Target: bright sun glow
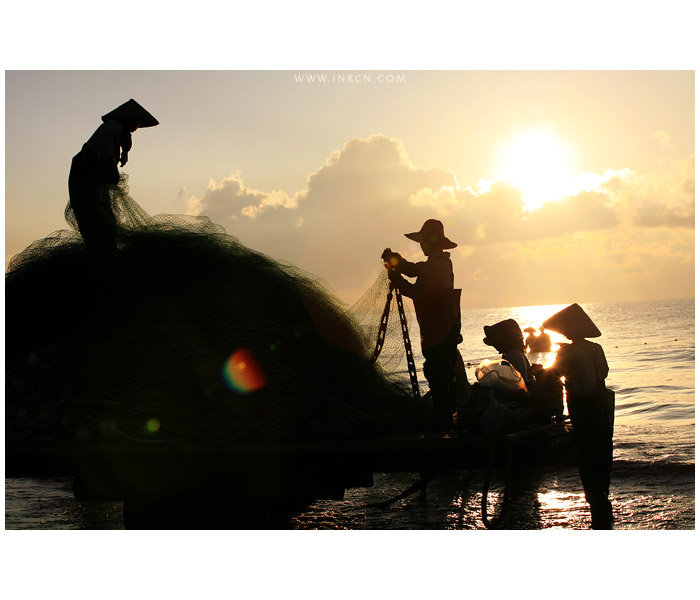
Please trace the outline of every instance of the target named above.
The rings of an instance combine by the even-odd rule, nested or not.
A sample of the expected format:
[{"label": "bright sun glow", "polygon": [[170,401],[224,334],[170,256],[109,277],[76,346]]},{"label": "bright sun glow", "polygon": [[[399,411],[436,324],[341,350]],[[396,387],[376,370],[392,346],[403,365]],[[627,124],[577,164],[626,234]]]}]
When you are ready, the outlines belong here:
[{"label": "bright sun glow", "polygon": [[526,209],[530,211],[540,208],[545,202],[563,198],[570,185],[570,180],[573,175],[573,152],[571,146],[561,140],[549,130],[526,131],[516,136],[499,148],[498,159],[498,172],[499,178],[518,188],[523,194]]}]

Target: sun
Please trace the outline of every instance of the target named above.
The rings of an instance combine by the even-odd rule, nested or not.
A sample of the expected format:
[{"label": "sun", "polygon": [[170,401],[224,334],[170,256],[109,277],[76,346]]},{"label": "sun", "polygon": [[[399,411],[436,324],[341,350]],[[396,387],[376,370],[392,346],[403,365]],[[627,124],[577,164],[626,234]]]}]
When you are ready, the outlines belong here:
[{"label": "sun", "polygon": [[526,210],[532,211],[541,207],[545,202],[563,198],[573,173],[573,149],[571,145],[560,139],[550,129],[522,131],[498,148],[497,170],[498,178],[514,186],[522,192]]}]

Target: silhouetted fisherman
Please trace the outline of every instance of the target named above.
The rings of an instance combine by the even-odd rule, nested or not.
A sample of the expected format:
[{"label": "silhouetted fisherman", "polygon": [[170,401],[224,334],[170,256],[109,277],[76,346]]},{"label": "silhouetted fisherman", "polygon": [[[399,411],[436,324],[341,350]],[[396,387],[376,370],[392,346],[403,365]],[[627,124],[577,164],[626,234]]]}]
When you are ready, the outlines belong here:
[{"label": "silhouetted fisherman", "polygon": [[550,352],[552,349],[551,337],[545,332],[544,327],[539,327],[540,335],[535,335],[536,330],[532,327],[528,327],[523,330],[529,334],[525,340],[525,347],[532,353],[543,353]]},{"label": "silhouetted fisherman", "polygon": [[[461,341],[460,290],[455,290],[453,268],[449,253],[444,250],[455,248],[457,244],[445,237],[443,223],[434,219],[428,219],[419,232],[404,234],[408,238],[419,243],[428,260],[414,263],[407,261],[397,253],[390,253],[390,263],[394,268],[389,270],[388,277],[402,294],[413,299],[420,330],[422,353],[425,359],[424,373],[430,388],[433,406],[433,426],[437,429],[447,430],[452,427],[456,401],[455,366],[458,354],[457,346]],[[417,278],[415,283],[408,282],[402,275]]]},{"label": "silhouetted fisherman", "polygon": [[535,334],[536,330],[532,327],[528,327],[523,330],[528,335],[524,342],[525,346],[529,352],[537,352],[538,342],[537,337]]},{"label": "silhouetted fisherman", "polygon": [[589,341],[584,338],[599,337],[601,333],[590,318],[578,304],[573,304],[552,316],[542,324],[548,329],[561,333],[571,340],[571,344],[562,345],[558,351],[554,364],[550,368],[557,376],[564,376],[568,409],[579,454],[579,470],[587,501],[591,508],[592,525],[593,529],[608,529],[612,527],[613,513],[609,497],[610,475],[612,462],[614,406],[610,406],[606,395],[605,380],[609,371],[603,348],[598,344]]},{"label": "silhouetted fisherman", "polygon": [[541,326],[539,329],[540,333],[538,337],[538,352],[550,352],[552,349],[552,345],[551,336],[545,332],[545,328]]},{"label": "silhouetted fisherman", "polygon": [[71,208],[78,228],[91,254],[103,268],[110,269],[116,252],[116,236],[117,222],[112,206],[112,194],[119,183],[120,175],[118,165],[123,167],[128,159],[128,153],[132,146],[131,134],[138,128],[158,125],[158,121],[134,100],[132,98],[101,118],[103,122],[84,145],[79,153],[73,158],[68,182],[70,202],[66,210],[66,219],[70,223]]}]

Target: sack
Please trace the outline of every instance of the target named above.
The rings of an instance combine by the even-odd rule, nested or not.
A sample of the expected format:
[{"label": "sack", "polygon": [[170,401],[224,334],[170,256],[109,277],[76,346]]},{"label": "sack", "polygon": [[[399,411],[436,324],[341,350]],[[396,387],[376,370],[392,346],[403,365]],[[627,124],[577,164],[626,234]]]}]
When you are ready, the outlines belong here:
[{"label": "sack", "polygon": [[506,360],[483,360],[475,370],[475,375],[479,384],[486,387],[490,387],[507,392],[511,392],[521,390],[527,392],[527,387],[520,373]]}]

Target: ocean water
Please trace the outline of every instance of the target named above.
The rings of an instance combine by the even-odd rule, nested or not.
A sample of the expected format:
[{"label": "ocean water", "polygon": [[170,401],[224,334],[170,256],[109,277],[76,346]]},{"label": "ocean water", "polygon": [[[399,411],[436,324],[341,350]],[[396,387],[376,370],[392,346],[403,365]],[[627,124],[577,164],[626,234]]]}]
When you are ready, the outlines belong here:
[{"label": "ocean water", "polygon": [[[695,362],[694,299],[644,302],[581,304],[604,335],[596,340],[604,348],[610,369],[606,385],[617,393],[611,496],[616,519],[615,529],[687,530],[695,528]],[[348,490],[343,500],[321,500],[279,527],[295,529],[408,529],[415,530],[484,529],[480,511],[483,470],[443,472],[430,482],[424,498],[414,494],[384,509],[367,506],[399,494],[417,480],[417,474],[376,474],[373,487]],[[70,479],[6,479],[5,529],[122,529],[122,503],[78,502],[73,497]],[[543,468],[531,470],[519,479],[498,527],[505,529],[589,529],[590,517],[576,468]],[[483,344],[483,326],[513,317],[522,327],[537,326],[564,305],[551,305],[462,311],[463,341],[460,347],[470,381],[474,381],[474,367],[485,359],[499,357],[492,348]],[[497,510],[502,502],[503,475],[495,471],[488,500],[490,509]],[[530,356],[530,360],[547,366],[555,358],[554,352]],[[418,355],[419,380],[423,388],[422,359]],[[554,350],[563,338],[553,333]],[[416,347],[418,338],[415,328],[411,332]]]}]

